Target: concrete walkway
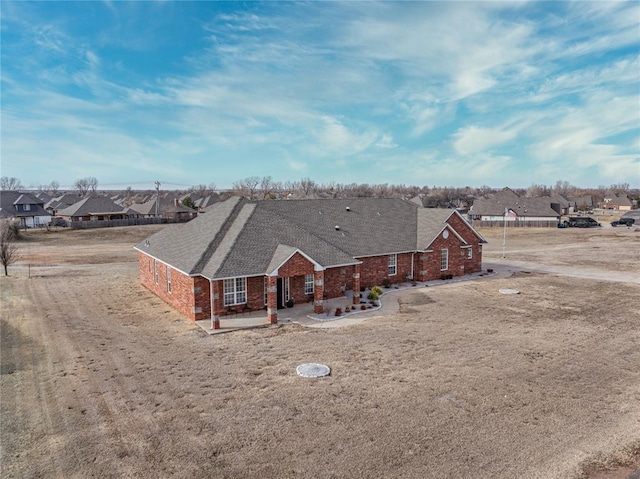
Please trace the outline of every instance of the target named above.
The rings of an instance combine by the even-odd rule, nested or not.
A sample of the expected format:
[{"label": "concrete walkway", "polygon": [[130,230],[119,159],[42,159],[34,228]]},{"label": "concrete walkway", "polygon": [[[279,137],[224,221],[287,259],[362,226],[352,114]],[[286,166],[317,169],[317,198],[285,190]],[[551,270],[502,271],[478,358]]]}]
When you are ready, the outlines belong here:
[{"label": "concrete walkway", "polygon": [[[358,304],[353,312],[344,313],[346,306],[353,306],[351,297],[334,298],[325,301],[325,309],[328,313],[317,314],[313,313],[313,303],[300,304],[293,307],[278,310],[278,324],[297,324],[307,327],[332,329],[361,323],[370,318],[396,313],[400,308],[397,299],[401,293],[422,288],[492,277],[499,275],[501,269],[503,275],[507,276],[511,274],[506,267],[497,265],[492,274],[485,271],[449,280],[438,280],[426,282],[417,282],[415,287],[410,283],[395,285],[388,289],[382,288],[384,292],[379,301],[379,305],[371,306],[367,300],[366,305],[371,307],[363,311]],[[220,334],[245,329],[272,326],[267,321],[266,310],[261,310],[246,314],[239,314],[232,317],[221,316],[220,321],[220,329],[212,329],[212,323],[210,319],[196,321],[196,324],[209,334]],[[335,311],[339,306],[344,314],[336,318]],[[363,298],[367,297],[369,289],[362,293]]]}]

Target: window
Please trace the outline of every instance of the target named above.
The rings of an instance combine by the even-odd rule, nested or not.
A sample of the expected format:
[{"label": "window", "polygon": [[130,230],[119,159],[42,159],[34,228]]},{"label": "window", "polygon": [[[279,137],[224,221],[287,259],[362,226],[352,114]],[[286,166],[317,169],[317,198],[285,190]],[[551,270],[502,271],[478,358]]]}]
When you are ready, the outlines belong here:
[{"label": "window", "polygon": [[30,204],[25,204],[23,205],[24,207],[24,211],[30,211]]},{"label": "window", "polygon": [[290,278],[288,277],[284,279],[284,285],[285,301],[287,302],[291,299],[290,294]]},{"label": "window", "polygon": [[397,254],[391,254],[389,255],[388,256],[388,275],[391,276],[396,274],[397,270]]},{"label": "window", "polygon": [[312,274],[308,274],[306,275],[305,276],[305,294],[313,294],[314,292],[314,275]]},{"label": "window", "polygon": [[238,278],[224,279],[224,305],[227,306],[246,303],[246,277],[240,277]]},{"label": "window", "polygon": [[473,255],[473,251],[472,248],[468,248],[467,253],[467,259],[472,259]]},{"label": "window", "polygon": [[169,266],[166,267],[167,281],[167,289],[168,293],[171,293],[172,291],[171,278],[171,270]]},{"label": "window", "polygon": [[264,280],[264,304],[267,305],[268,303],[268,283],[269,285],[268,277],[265,277]]},{"label": "window", "polygon": [[157,264],[157,260],[154,259],[154,279],[156,284],[158,284],[159,280],[158,269]]},{"label": "window", "polygon": [[448,249],[442,249],[441,252],[441,270],[443,271],[448,269]]}]

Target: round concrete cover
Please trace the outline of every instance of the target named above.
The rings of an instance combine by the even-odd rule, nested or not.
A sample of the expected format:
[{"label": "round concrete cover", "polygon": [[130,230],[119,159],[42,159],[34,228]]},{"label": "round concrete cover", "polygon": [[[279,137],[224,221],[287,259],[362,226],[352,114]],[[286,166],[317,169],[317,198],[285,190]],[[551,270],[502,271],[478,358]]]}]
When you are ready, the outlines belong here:
[{"label": "round concrete cover", "polygon": [[503,294],[519,294],[520,292],[520,291],[513,289],[499,289],[499,292]]},{"label": "round concrete cover", "polygon": [[330,368],[326,365],[315,363],[306,363],[298,366],[296,369],[297,374],[302,377],[314,378],[328,376],[330,373]]}]

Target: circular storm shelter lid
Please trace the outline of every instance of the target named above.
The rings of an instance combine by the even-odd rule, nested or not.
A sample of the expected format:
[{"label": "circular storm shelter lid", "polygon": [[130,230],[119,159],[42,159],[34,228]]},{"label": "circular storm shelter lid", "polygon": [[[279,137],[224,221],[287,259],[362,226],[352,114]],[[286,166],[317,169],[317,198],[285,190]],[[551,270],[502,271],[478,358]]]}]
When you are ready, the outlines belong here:
[{"label": "circular storm shelter lid", "polygon": [[305,363],[297,366],[296,371],[298,375],[302,377],[313,378],[324,377],[330,375],[330,368],[326,365],[315,363]]},{"label": "circular storm shelter lid", "polygon": [[520,292],[520,291],[513,289],[499,289],[499,292],[503,294],[519,294]]}]

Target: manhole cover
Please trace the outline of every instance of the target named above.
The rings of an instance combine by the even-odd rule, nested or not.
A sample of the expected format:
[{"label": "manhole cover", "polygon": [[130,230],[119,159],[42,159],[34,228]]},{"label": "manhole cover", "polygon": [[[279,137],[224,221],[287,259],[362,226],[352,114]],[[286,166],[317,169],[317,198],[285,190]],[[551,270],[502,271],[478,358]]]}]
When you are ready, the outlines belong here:
[{"label": "manhole cover", "polygon": [[299,376],[311,378],[324,377],[330,375],[330,368],[326,365],[315,363],[308,363],[297,366],[296,371]]},{"label": "manhole cover", "polygon": [[520,291],[513,289],[499,289],[499,292],[503,294],[519,294],[520,292]]}]

